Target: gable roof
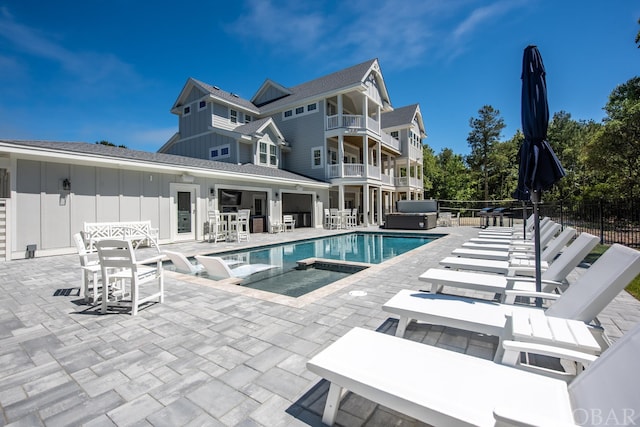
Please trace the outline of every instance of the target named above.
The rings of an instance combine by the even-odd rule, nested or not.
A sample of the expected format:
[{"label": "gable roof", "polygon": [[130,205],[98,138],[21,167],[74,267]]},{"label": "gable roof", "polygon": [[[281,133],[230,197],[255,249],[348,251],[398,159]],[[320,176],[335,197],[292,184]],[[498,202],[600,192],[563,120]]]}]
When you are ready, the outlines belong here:
[{"label": "gable roof", "polygon": [[190,93],[192,88],[196,87],[207,94],[203,99],[207,98],[214,99],[224,104],[238,107],[240,109],[246,110],[256,114],[260,113],[259,109],[250,101],[245,99],[234,93],[226,91],[198,80],[194,78],[190,77],[185,84],[177,99],[174,103],[170,111],[175,114],[179,114],[180,112],[179,108],[186,102],[186,99]]},{"label": "gable roof", "polygon": [[392,111],[384,112],[381,116],[381,128],[386,129],[397,127],[405,127],[411,125],[415,117],[417,119],[421,132],[426,135],[422,118],[419,106],[419,104],[413,104],[395,109]]},{"label": "gable roof", "polygon": [[[318,98],[322,95],[344,89],[355,87],[361,85],[370,72],[374,71],[380,74],[379,67],[377,59],[372,59],[364,62],[293,87],[288,88],[291,94],[283,97],[261,106],[260,109],[261,113],[267,114],[271,111],[276,110],[290,104],[294,104],[302,101],[308,99]],[[383,99],[390,103],[386,87],[382,84],[381,88]],[[381,78],[379,76],[378,80],[383,83]]]},{"label": "gable roof", "polygon": [[252,164],[236,164],[161,153],[149,152],[89,143],[77,142],[61,142],[34,140],[10,140],[0,139],[0,152],[7,151],[29,155],[43,155],[48,160],[58,159],[67,160],[71,163],[72,158],[80,160],[85,164],[91,160],[120,165],[126,162],[129,166],[150,169],[173,169],[176,173],[185,172],[206,176],[223,174],[227,178],[265,180],[283,183],[297,183],[314,186],[329,187],[327,183],[310,178],[284,170]]}]

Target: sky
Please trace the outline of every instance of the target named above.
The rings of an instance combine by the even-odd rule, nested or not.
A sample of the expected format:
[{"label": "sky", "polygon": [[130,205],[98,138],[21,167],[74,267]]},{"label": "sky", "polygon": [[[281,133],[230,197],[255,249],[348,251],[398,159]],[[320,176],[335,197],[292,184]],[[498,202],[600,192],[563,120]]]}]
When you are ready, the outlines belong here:
[{"label": "sky", "polygon": [[0,139],[31,139],[90,142],[105,140],[134,149],[156,152],[178,129],[178,118],[169,111],[190,76],[250,99],[267,78],[285,86],[293,86],[377,57],[394,108],[419,103],[428,135],[425,141],[437,154],[444,148],[468,155],[469,122],[485,104],[494,107],[506,123],[501,139],[508,140],[520,129],[520,104],[522,56],[526,45],[537,44],[545,64],[550,112],[567,111],[573,119],[602,121],[608,97],[615,87],[640,74],[640,52],[634,40],[639,29],[640,0],[382,0],[316,1],[284,0],[193,0],[185,2],[158,0],[152,3],[126,0],[86,0],[80,1],[0,0]]}]

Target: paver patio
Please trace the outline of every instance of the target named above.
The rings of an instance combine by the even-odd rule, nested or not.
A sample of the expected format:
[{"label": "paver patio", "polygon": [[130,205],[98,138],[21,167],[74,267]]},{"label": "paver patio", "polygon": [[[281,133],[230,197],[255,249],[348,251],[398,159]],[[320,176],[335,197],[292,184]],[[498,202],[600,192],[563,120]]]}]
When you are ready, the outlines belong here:
[{"label": "paver patio", "polygon": [[[328,384],[306,370],[306,361],[355,326],[393,333],[397,322],[383,313],[380,306],[402,288],[420,289],[424,287],[417,277],[479,231],[472,227],[453,227],[430,230],[449,234],[432,243],[331,285],[314,295],[297,300],[218,286],[167,272],[165,276],[165,303],[147,306],[135,318],[127,314],[99,314],[99,307],[86,306],[79,293],[81,277],[77,255],[71,255],[0,262],[0,426],[116,426],[274,426],[319,425]],[[423,325],[410,327],[410,339],[491,359],[498,339],[441,327]],[[342,403],[337,423],[350,426],[423,425],[415,421],[350,393]],[[337,233],[325,230],[297,229],[292,233],[252,235],[249,244],[191,242],[160,247],[194,254]],[[609,337],[614,340],[640,320],[640,303],[623,291],[599,317]],[[490,298],[489,294],[458,292],[463,295]],[[355,290],[367,292],[361,297],[349,293]],[[448,287],[445,292],[458,293]]]}]

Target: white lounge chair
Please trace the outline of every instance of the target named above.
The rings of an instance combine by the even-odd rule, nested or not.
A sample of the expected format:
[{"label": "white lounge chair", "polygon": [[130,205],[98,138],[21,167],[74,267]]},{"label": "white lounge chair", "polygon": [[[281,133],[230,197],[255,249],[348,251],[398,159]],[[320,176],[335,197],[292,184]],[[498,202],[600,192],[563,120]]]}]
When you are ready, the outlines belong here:
[{"label": "white lounge chair", "polygon": [[207,256],[199,255],[194,258],[203,265],[209,277],[222,279],[235,277],[238,278],[244,278],[255,273],[271,269],[276,267],[275,265],[265,264],[246,264],[231,268],[229,266],[222,258],[214,256]]},{"label": "white lounge chair", "polygon": [[344,389],[399,412],[434,426],[446,425],[451,426],[539,425],[558,426],[597,425],[605,419],[615,417],[618,425],[636,425],[640,420],[640,401],[638,389],[640,382],[640,370],[636,369],[637,356],[640,352],[640,325],[626,334],[568,385],[565,381],[499,364],[483,359],[359,328],[353,329],[314,357],[306,364],[309,370],[331,382],[323,415],[322,422],[327,425],[334,425]]},{"label": "white lounge chair", "polygon": [[[462,247],[452,251],[452,255],[461,257],[486,259],[493,260],[508,260],[512,258],[534,259],[535,253],[533,245],[509,245],[507,250],[504,249],[504,245],[494,245],[482,246],[482,244],[471,242],[465,242]],[[555,238],[552,237],[546,246],[541,245],[544,249],[541,255],[542,260],[550,263],[577,231],[575,229],[569,228]]]},{"label": "white lounge chair", "polygon": [[[497,251],[502,251],[532,253],[534,247],[531,245],[514,245],[498,243],[488,243],[466,242],[462,246],[463,248],[488,250]],[[547,261],[552,260],[569,242],[577,233],[575,229],[571,227],[567,227],[557,236],[552,239],[544,250],[548,253],[548,257]]]},{"label": "white lounge chair", "polygon": [[[513,295],[505,299],[507,289],[513,289],[524,291],[530,291],[535,290],[535,278],[516,276],[510,276],[444,269],[432,268],[421,275],[419,280],[431,283],[431,293],[437,293],[445,286],[483,291],[501,294],[504,302],[513,302]],[[542,275],[543,292],[549,293],[561,286],[568,275],[590,252],[599,243],[599,237],[587,233],[581,233],[549,267]]]},{"label": "white lounge chair", "polygon": [[169,258],[174,266],[176,271],[189,274],[196,274],[202,270],[203,266],[200,264],[193,264],[186,258],[184,254],[178,252],[170,251],[164,251],[163,253]]},{"label": "white lounge chair", "polygon": [[[520,238],[500,237],[477,237],[469,239],[469,242],[479,243],[504,244],[525,246],[534,245],[534,240],[529,238],[525,239]],[[541,228],[540,237],[541,247],[545,247],[561,229],[561,225],[550,220],[545,226]]]},{"label": "white lounge chair", "polygon": [[[491,260],[475,258],[468,258],[451,256],[443,259],[439,263],[444,267],[456,270],[468,270],[510,275],[517,273],[522,275],[529,273],[529,275],[534,274],[535,260],[522,258],[513,258],[507,261],[501,260]],[[545,261],[541,261],[541,267],[542,271],[548,269],[549,263]]]},{"label": "white lounge chair", "polygon": [[[504,304],[467,298],[407,290],[402,290],[382,306],[383,310],[400,317],[396,333],[397,336],[404,336],[407,325],[413,319],[431,324],[451,327],[496,336],[503,340],[507,314],[516,314],[529,316],[532,311],[545,309],[531,306]],[[640,273],[640,252],[615,243],[573,284],[562,295],[508,290],[507,294],[531,297],[548,297],[555,300],[545,312],[546,316],[577,320],[589,323]],[[496,358],[502,356],[496,353]]]}]

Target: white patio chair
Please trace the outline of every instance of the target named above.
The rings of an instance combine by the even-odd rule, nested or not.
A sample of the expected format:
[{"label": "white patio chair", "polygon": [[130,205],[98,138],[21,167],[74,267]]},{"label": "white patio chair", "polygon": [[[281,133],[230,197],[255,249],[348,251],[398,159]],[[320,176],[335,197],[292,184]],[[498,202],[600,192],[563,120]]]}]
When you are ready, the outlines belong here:
[{"label": "white patio chair", "polygon": [[100,297],[100,278],[98,277],[101,269],[97,253],[88,251],[81,233],[74,233],[73,238],[77,250],[82,271],[82,289],[85,302],[90,302],[95,303]]},{"label": "white patio chair", "polygon": [[323,211],[324,215],[323,220],[323,226],[325,229],[329,229],[330,227],[330,211],[328,208],[324,208]]},{"label": "white patio chair", "polygon": [[194,264],[183,254],[178,252],[170,251],[166,251],[162,252],[169,258],[174,266],[176,271],[183,273],[192,274],[196,274],[202,270],[203,266],[200,264]]},{"label": "white patio chair", "polygon": [[[422,281],[431,283],[431,293],[437,293],[445,286],[501,294],[503,302],[513,303],[514,296],[507,297],[506,292],[509,288],[524,291],[530,291],[535,290],[535,279],[531,277],[497,275],[447,269],[430,268],[418,278]],[[590,252],[599,243],[599,238],[588,233],[581,233],[569,247],[555,260],[550,265],[548,269],[542,273],[543,292],[550,293],[560,288],[568,275]]]},{"label": "white patio chair", "polygon": [[270,229],[271,234],[276,233],[282,232],[284,231],[282,222],[280,220],[269,217]]},{"label": "white patio chair", "polygon": [[148,302],[156,300],[161,304],[164,300],[164,287],[162,263],[163,255],[159,255],[145,260],[137,261],[131,240],[115,240],[109,239],[96,242],[95,244],[100,261],[102,278],[102,303],[101,310],[104,314],[109,307],[129,307],[132,315],[136,315],[141,305]]},{"label": "white patio chair", "polygon": [[[552,239],[542,253],[542,259],[546,261],[550,261],[554,259],[567,244],[573,239],[577,232],[573,227],[566,227],[560,234]],[[524,246],[494,243],[484,243],[466,242],[461,246],[465,248],[489,250],[509,251],[512,252],[529,254],[533,254],[534,246],[529,245]]]},{"label": "white patio chair", "polygon": [[293,217],[292,215],[283,215],[283,219],[282,224],[284,232],[289,231],[294,231],[296,222]]},{"label": "white patio chair", "polygon": [[235,240],[238,242],[243,241],[249,241],[250,229],[249,225],[250,215],[250,209],[240,209],[237,214],[237,219],[232,226],[233,232],[235,236]]},{"label": "white patio chair", "polygon": [[[544,310],[545,316],[578,320],[589,324],[640,272],[640,252],[615,243],[573,284],[561,295],[512,290],[505,291],[508,295],[547,298],[555,300],[548,309],[522,305],[503,304],[460,297],[407,290],[402,290],[383,305],[383,311],[400,316],[396,336],[403,336],[409,322],[413,319],[432,324],[456,328],[496,336],[503,340],[507,315],[529,316],[535,311]],[[502,344],[495,358],[500,361]]]},{"label": "white patio chair", "polygon": [[[307,369],[331,382],[322,418],[323,424],[334,425],[344,389],[430,425],[472,425],[476,426],[519,425],[577,426],[602,424],[604,419],[616,419],[616,425],[635,425],[640,422],[640,400],[638,396],[640,370],[636,369],[637,356],[640,352],[640,326],[636,326],[607,350],[582,373],[570,382],[495,363],[491,361],[359,328],[354,328],[307,362]],[[556,349],[548,347],[551,353]],[[573,352],[579,358],[581,353]]]},{"label": "white patio chair", "polygon": [[225,241],[227,237],[227,231],[226,222],[222,220],[220,213],[217,209],[212,211],[209,211],[208,216],[209,231],[208,240],[209,242],[214,241],[212,242],[216,243],[220,241]]},{"label": "white patio chair", "polygon": [[209,277],[219,279],[223,279],[235,277],[238,278],[244,278],[255,273],[271,269],[276,267],[275,265],[265,264],[246,264],[231,268],[222,258],[214,256],[209,256],[199,255],[194,257],[199,263],[203,265]]},{"label": "white patio chair", "polygon": [[342,227],[342,217],[339,210],[336,208],[330,208],[329,227],[331,229],[338,229]]}]

